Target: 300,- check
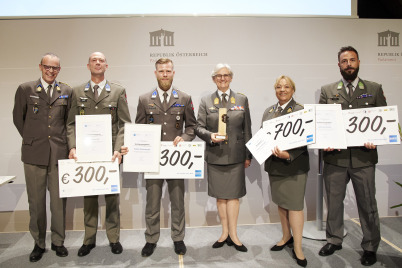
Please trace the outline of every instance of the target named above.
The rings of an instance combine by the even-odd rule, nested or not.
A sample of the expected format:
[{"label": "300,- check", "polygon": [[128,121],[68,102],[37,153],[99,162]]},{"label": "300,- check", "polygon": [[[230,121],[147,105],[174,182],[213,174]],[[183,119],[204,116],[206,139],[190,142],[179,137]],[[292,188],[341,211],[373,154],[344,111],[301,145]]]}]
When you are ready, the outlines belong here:
[{"label": "300,- check", "polygon": [[169,142],[161,142],[161,148],[159,172],[157,173],[145,173],[145,179],[173,178],[190,179],[202,179],[204,176],[204,158],[205,142],[181,142],[175,147],[171,141]]},{"label": "300,- check", "polygon": [[59,183],[60,197],[84,196],[93,195],[115,194],[120,193],[119,169],[117,161],[113,162],[98,162],[78,163],[73,160],[59,160]]}]

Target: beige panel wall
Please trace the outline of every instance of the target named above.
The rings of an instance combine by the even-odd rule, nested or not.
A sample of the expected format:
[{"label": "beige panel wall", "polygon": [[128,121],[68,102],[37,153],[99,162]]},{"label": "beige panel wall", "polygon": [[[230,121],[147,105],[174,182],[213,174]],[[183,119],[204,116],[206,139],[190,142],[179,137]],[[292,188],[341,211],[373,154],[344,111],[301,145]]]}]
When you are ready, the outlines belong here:
[{"label": "beige panel wall", "polygon": [[[21,138],[13,125],[11,116],[15,91],[20,83],[40,78],[38,65],[41,54],[51,51],[61,56],[62,69],[58,79],[74,86],[89,80],[89,74],[86,65],[89,54],[94,51],[103,51],[108,58],[109,68],[106,74],[108,79],[119,82],[126,87],[131,117],[135,118],[138,96],[156,85],[153,72],[155,60],[162,56],[168,56],[174,60],[176,73],[174,85],[192,95],[196,114],[201,97],[216,89],[209,76],[214,65],[219,62],[230,63],[235,73],[231,89],[247,95],[249,99],[254,133],[258,131],[263,111],[276,101],[272,84],[277,76],[287,74],[295,80],[297,89],[295,97],[299,103],[317,103],[320,86],[340,79],[337,63],[337,51],[341,46],[351,44],[359,50],[361,62],[360,77],[382,83],[389,105],[401,105],[402,99],[399,88],[402,83],[402,47],[378,47],[378,33],[389,30],[402,33],[401,20],[377,20],[298,18],[261,18],[169,17],[135,17],[131,18],[97,18],[29,20],[0,20],[0,55],[1,61],[0,74],[1,140],[0,165],[1,175],[17,175],[15,183],[0,187],[0,220],[0,232],[27,230],[29,216],[20,151]],[[251,224],[275,222],[279,220],[276,207],[271,201],[268,177],[255,160],[247,172],[247,195],[241,201],[239,224]],[[395,215],[402,211],[388,208],[400,202],[400,190],[392,181],[401,181],[402,165],[399,146],[383,146],[379,148],[380,160],[376,170],[378,206],[381,216]],[[135,173],[124,173],[122,177],[121,210],[122,228],[145,228],[144,211],[146,194],[142,177]],[[206,180],[186,181],[186,222],[188,226],[205,226],[219,224],[214,199],[208,197]],[[306,220],[314,220],[316,213],[316,194],[317,152],[310,151],[311,169],[307,186],[305,205]],[[67,229],[83,229],[82,198],[70,198],[67,204]],[[174,32],[174,46],[150,47],[150,33],[162,29]],[[350,184],[345,201],[345,218],[358,217],[353,191]],[[164,191],[161,220],[162,227],[168,227],[170,220],[168,193]],[[104,203],[101,199],[101,215],[104,216]],[[100,226],[104,227],[104,217],[101,217]]]}]

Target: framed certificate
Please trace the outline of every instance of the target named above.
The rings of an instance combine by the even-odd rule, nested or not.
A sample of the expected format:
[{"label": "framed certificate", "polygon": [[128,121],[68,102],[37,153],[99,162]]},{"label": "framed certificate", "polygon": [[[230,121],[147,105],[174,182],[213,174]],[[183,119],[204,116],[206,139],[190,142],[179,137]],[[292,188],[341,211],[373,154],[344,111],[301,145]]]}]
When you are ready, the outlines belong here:
[{"label": "framed certificate", "polygon": [[125,124],[124,145],[128,147],[129,151],[127,155],[124,156],[123,167],[124,172],[159,172],[159,167],[161,135],[161,125],[147,124]]},{"label": "framed certificate", "polygon": [[76,146],[77,162],[88,162],[107,161],[111,161],[113,153],[112,144],[111,115],[109,113],[104,115],[76,115]]},{"label": "framed certificate", "polygon": [[315,113],[316,143],[308,145],[308,149],[324,149],[328,148],[341,149],[346,149],[347,147],[346,139],[341,106],[340,104],[306,104],[305,107],[315,107]]}]

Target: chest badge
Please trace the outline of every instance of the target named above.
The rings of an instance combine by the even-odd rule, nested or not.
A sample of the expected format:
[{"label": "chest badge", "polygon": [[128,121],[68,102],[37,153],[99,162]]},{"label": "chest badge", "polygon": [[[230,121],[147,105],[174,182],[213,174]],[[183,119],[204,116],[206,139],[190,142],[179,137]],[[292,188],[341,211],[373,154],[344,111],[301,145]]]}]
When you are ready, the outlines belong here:
[{"label": "chest badge", "polygon": [[35,115],[36,114],[39,112],[39,108],[36,102],[33,107],[33,111]]}]

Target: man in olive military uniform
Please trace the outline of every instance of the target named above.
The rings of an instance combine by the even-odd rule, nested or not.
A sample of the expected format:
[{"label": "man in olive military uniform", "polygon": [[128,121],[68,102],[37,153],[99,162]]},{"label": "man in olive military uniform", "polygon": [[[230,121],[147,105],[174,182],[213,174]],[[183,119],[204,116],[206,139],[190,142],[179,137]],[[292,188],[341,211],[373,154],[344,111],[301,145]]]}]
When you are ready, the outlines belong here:
[{"label": "man in olive military uniform", "polygon": [[35,262],[41,259],[45,249],[45,242],[47,225],[46,206],[46,188],[48,188],[50,197],[51,225],[51,249],[55,251],[57,256],[64,257],[68,255],[68,250],[64,247],[65,233],[65,213],[66,199],[59,196],[58,160],[68,158],[68,151],[66,133],[66,123],[70,105],[72,89],[67,85],[57,81],[56,78],[61,68],[59,57],[51,53],[47,53],[42,57],[39,68],[42,73],[41,79],[22,84],[18,87],[15,97],[15,102],[13,112],[13,121],[22,138],[21,157],[24,167],[29,206],[30,217],[29,230],[36,243],[30,257],[30,261]]},{"label": "man in olive military uniform", "polygon": [[[111,114],[112,122],[112,145],[114,149],[112,160],[113,162],[117,157],[120,165],[121,159],[121,151],[124,140],[124,124],[131,122],[126,96],[126,91],[122,86],[110,82],[105,79],[105,73],[108,67],[107,61],[105,55],[100,52],[95,52],[90,55],[87,67],[91,73],[91,81],[73,88],[72,105],[68,118],[67,126],[68,136],[68,143],[70,150],[69,159],[77,159],[76,151],[75,118],[76,115],[88,115]],[[84,213],[85,235],[83,243],[78,252],[78,256],[87,256],[96,245],[96,237],[98,222],[98,196],[84,196]],[[119,240],[120,230],[119,194],[109,194],[105,195],[106,207],[106,232],[111,248],[112,253],[119,254],[124,250]]]},{"label": "man in olive military uniform", "polygon": [[[137,112],[135,123],[140,124],[158,124],[162,125],[162,130],[161,137],[162,141],[173,141],[174,146],[183,141],[191,141],[195,138],[194,130],[196,122],[191,97],[182,91],[172,87],[173,78],[175,73],[173,63],[170,59],[161,58],[155,64],[156,69],[155,73],[158,83],[158,87],[152,91],[139,97]],[[146,199],[146,210],[145,214],[146,222],[146,229],[145,234],[146,242],[141,254],[145,257],[152,255],[160,236],[160,213],[163,179],[150,179],[146,181],[147,196]],[[183,179],[167,179],[168,188],[171,205],[171,236],[174,243],[175,252],[180,255],[186,254],[186,247],[184,243],[185,227],[184,188],[184,183]]]},{"label": "man in olive military uniform", "polygon": [[[361,147],[349,147],[343,150],[335,150],[331,148],[324,149],[324,169],[323,173],[327,198],[328,211],[326,229],[327,244],[319,251],[319,255],[324,256],[332,255],[337,250],[342,249],[344,229],[344,207],[343,202],[345,197],[347,184],[351,180],[353,184],[363,235],[361,246],[364,251],[361,260],[362,264],[367,266],[376,263],[376,253],[381,239],[377,204],[375,196],[375,166],[378,161],[377,147],[370,142]],[[319,104],[330,104],[337,103],[342,105],[342,110],[383,106],[387,106],[381,84],[360,79],[358,75],[360,62],[357,51],[351,46],[341,48],[338,54],[338,64],[342,76],[341,80],[322,87]]]}]

